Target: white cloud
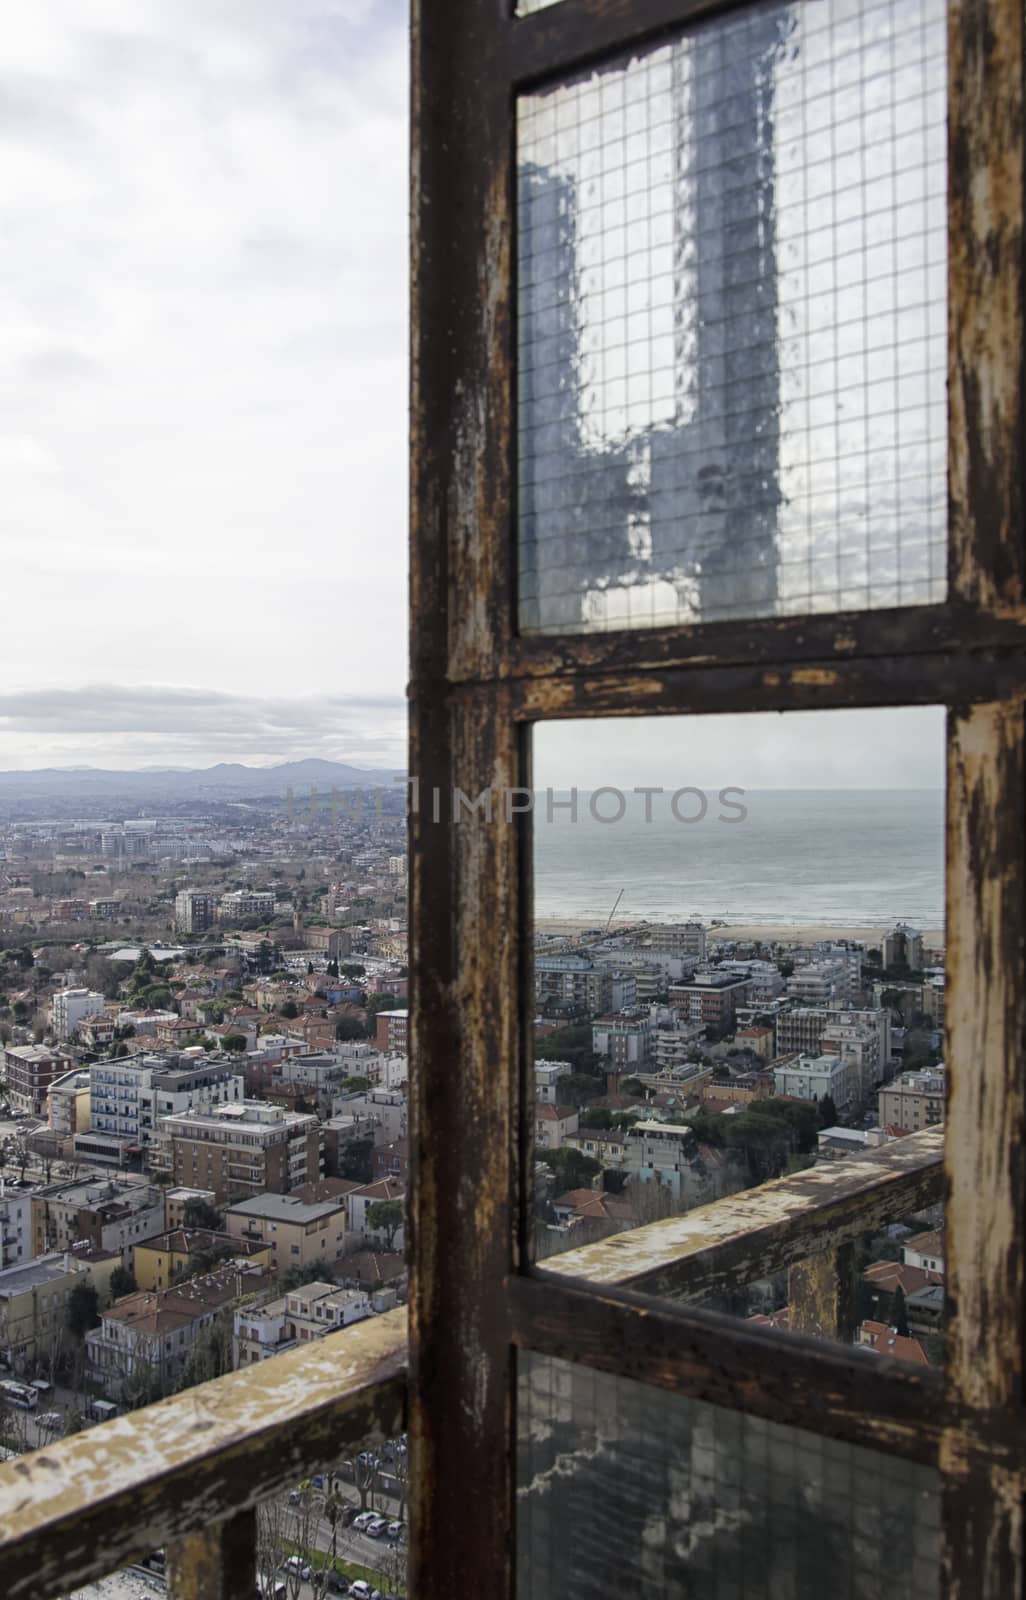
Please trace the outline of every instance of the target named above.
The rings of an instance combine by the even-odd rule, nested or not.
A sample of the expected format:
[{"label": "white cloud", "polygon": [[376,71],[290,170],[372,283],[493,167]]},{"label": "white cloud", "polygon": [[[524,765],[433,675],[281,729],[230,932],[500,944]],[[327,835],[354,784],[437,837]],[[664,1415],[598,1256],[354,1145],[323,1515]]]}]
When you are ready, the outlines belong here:
[{"label": "white cloud", "polygon": [[399,3],[248,0],[56,0],[9,0],[0,88],[0,408],[16,425],[0,426],[0,528],[6,555],[0,682],[165,681],[295,696],[343,685],[395,695],[405,682],[406,148],[406,19]]}]

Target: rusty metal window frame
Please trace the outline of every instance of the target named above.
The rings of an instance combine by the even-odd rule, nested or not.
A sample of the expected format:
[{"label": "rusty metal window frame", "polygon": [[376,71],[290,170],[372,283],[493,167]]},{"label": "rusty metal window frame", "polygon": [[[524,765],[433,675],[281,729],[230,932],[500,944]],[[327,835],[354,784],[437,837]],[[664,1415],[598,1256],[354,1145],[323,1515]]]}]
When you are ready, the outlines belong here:
[{"label": "rusty metal window frame", "polygon": [[[513,1381],[517,1348],[544,1352],[936,1465],[944,1478],[944,1594],[968,1600],[1023,1595],[1025,1303],[1023,1250],[1026,1004],[1024,981],[1026,585],[1020,458],[1023,440],[1023,9],[1009,0],[949,0],[949,597],[935,606],[553,638],[517,636],[514,605],[514,111],[517,94],[729,5],[695,0],[565,0],[518,19],[507,0],[415,0],[413,24],[411,772],[420,782],[411,840],[414,1196],[410,1368],[412,1592],[423,1598],[471,1592],[513,1600]],[[947,936],[947,1367],[942,1376],[792,1336],[788,1341],[691,1307],[658,1304],[628,1289],[560,1282],[528,1268],[519,1202],[521,1165],[529,1145],[530,833],[523,819],[451,819],[426,798],[530,783],[529,725],[560,718],[938,704],[948,709]]]}]

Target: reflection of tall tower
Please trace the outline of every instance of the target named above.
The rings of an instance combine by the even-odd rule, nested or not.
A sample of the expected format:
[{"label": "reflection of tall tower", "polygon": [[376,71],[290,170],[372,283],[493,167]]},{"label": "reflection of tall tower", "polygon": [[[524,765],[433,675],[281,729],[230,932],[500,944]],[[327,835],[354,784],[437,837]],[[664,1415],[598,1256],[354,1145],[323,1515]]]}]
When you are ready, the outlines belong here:
[{"label": "reflection of tall tower", "polygon": [[[587,594],[663,580],[676,586],[679,610],[698,619],[773,613],[777,597],[780,400],[774,200],[774,67],[789,27],[790,8],[779,7],[701,28],[674,46],[671,95],[674,132],[674,414],[639,429],[625,443],[598,448],[585,442],[580,337],[589,320],[578,286],[575,179],[529,162],[520,169],[519,290],[521,615],[523,623],[551,629],[580,627]],[[637,541],[638,522],[648,524],[648,540]],[[617,63],[607,73],[631,71]]]},{"label": "reflection of tall tower", "polygon": [[573,179],[527,163],[519,172],[519,290],[518,294],[519,396],[519,519],[521,617],[524,624],[573,629],[581,624],[583,595],[607,581],[610,573],[620,583],[629,557],[628,523],[638,497],[630,485],[631,456],[626,449],[590,447],[585,443],[582,414],[576,192]]},{"label": "reflection of tall tower", "polygon": [[674,428],[653,430],[650,440],[650,521],[653,569],[675,582],[683,608],[700,619],[773,613],[777,594],[780,401],[774,196],[773,69],[789,23],[787,7],[748,13],[743,20],[706,26],[675,47],[673,69],[675,197],[674,350],[677,414]]}]

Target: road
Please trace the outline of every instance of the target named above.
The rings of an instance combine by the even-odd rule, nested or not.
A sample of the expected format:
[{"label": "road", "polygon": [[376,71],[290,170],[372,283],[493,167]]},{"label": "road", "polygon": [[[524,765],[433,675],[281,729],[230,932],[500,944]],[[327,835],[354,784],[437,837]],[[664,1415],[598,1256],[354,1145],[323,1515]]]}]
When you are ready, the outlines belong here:
[{"label": "road", "polygon": [[[386,1538],[374,1539],[349,1527],[339,1527],[337,1533],[336,1552],[339,1559],[355,1563],[380,1573],[395,1557],[396,1549],[405,1552],[405,1541],[398,1544]],[[332,1530],[326,1519],[317,1513],[312,1529],[307,1525],[303,1514],[290,1511],[293,1531],[291,1536],[297,1544],[328,1554],[332,1548]],[[355,1505],[359,1499],[355,1495],[350,1498]]]}]

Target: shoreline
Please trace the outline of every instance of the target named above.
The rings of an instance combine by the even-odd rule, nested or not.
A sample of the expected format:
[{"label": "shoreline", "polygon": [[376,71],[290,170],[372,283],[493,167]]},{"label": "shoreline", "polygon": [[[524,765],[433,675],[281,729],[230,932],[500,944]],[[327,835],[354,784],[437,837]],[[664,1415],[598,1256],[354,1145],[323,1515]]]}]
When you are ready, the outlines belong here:
[{"label": "shoreline", "polygon": [[[757,942],[796,946],[826,941],[848,940],[869,947],[879,946],[881,940],[894,926],[893,921],[872,925],[842,922],[831,923],[811,921],[753,923],[738,921],[717,926],[705,925],[707,943],[726,942]],[[536,935],[573,937],[587,931],[601,929],[605,924],[586,918],[542,916],[535,919]],[[609,926],[609,933],[657,929],[667,924],[639,919],[615,919]],[[943,948],[945,943],[944,928],[921,928],[924,947],[935,949]]]}]

